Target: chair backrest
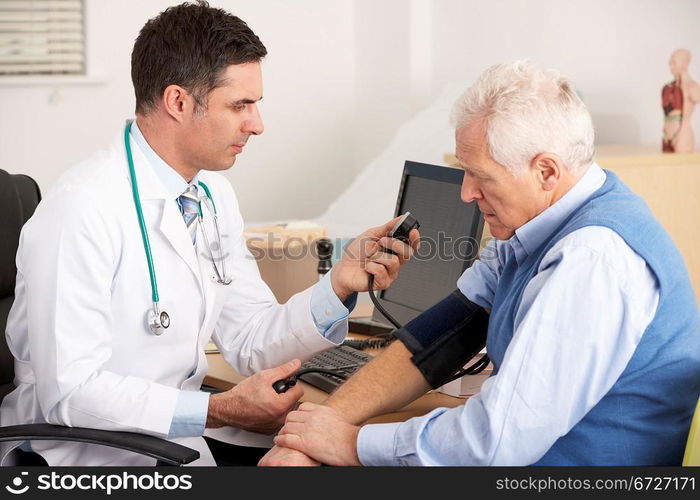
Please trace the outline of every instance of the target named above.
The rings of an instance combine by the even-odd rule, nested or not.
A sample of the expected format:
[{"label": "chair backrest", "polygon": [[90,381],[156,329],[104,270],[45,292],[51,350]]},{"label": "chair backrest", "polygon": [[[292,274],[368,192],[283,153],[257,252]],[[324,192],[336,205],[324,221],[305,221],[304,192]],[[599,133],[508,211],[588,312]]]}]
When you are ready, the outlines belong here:
[{"label": "chair backrest", "polygon": [[41,198],[39,187],[34,180],[27,176],[19,174],[13,175],[0,169],[0,400],[14,389],[13,381],[14,377],[14,359],[7,346],[5,332],[8,315],[14,299],[14,293],[16,278],[16,267],[15,260],[21,228],[34,212]]},{"label": "chair backrest", "polygon": [[698,401],[691,424],[682,465],[685,466],[700,466],[700,397]]}]

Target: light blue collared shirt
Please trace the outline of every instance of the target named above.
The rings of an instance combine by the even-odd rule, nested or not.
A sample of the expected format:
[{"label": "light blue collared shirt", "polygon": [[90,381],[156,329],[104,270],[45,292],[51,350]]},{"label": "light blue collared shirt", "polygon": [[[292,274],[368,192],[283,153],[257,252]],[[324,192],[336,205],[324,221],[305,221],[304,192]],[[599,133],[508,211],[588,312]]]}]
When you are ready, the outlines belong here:
[{"label": "light blue collared shirt", "polygon": [[[498,373],[485,381],[480,392],[460,407],[452,409],[439,408],[428,414],[402,423],[367,425],[361,429],[357,442],[358,455],[363,465],[529,465],[540,459],[558,438],[566,434],[607,392],[624,370],[655,313],[659,298],[658,283],[645,261],[628,246],[621,237],[608,228],[592,226],[580,229],[561,239],[544,257],[536,275],[526,287],[515,317],[514,334]],[[552,235],[553,231],[605,181],[605,172],[594,163],[576,184],[560,200],[517,230],[508,241],[492,240],[482,252],[479,260],[460,277],[457,286],[469,299],[487,309],[491,308],[501,271],[507,258],[513,257],[520,263]]]},{"label": "light blue collared shirt", "polygon": [[[343,304],[333,291],[330,278],[332,270],[313,287],[310,304],[313,320],[320,334],[336,344],[341,343],[345,335],[344,323],[356,303],[357,294],[353,294]],[[204,433],[208,408],[209,393],[201,391],[183,391],[179,393],[168,437],[171,438],[193,436],[200,436]],[[135,121],[134,120],[131,130],[132,137],[141,150],[169,195],[179,205],[179,198],[190,185],[197,185],[198,181],[197,176],[189,183],[160,157],[149,145]]]}]

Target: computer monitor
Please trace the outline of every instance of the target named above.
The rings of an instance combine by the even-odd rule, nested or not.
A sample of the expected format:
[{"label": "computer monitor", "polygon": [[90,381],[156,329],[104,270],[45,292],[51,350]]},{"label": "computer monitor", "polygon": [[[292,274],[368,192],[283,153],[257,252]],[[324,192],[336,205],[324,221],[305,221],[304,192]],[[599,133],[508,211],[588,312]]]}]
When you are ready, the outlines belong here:
[{"label": "computer monitor", "polygon": [[[483,226],[483,217],[475,202],[465,203],[461,200],[460,191],[464,173],[462,169],[405,161],[396,207],[395,216],[409,211],[420,222],[421,244],[420,249],[402,268],[398,278],[389,289],[376,293],[381,304],[400,324],[405,324],[455,290],[457,279],[473,262],[478,255]],[[389,325],[389,323],[376,309],[371,320]]]}]

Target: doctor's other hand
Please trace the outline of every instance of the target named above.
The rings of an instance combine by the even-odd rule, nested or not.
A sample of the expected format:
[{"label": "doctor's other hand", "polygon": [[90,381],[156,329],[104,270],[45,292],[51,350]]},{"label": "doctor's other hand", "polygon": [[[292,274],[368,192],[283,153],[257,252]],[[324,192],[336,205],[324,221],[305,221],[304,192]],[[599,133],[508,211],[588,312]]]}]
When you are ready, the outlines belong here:
[{"label": "doctor's other hand", "polygon": [[[401,266],[411,257],[414,251],[418,248],[420,236],[418,230],[414,229],[409,233],[409,244],[387,236],[401,217],[397,217],[383,225],[369,229],[354,239],[346,248],[340,261],[335,264],[331,272],[331,283],[334,291],[341,301],[345,301],[354,292],[367,291],[368,278],[369,274],[374,275],[374,290],[382,290],[388,288],[397,277]],[[391,249],[396,255],[383,251],[385,249]]]},{"label": "doctor's other hand", "polygon": [[246,379],[228,391],[210,396],[206,424],[206,428],[216,428],[224,426],[231,426],[254,432],[265,434],[272,434],[279,430],[284,423],[286,415],[294,408],[303,394],[303,390],[300,385],[295,385],[286,392],[279,394],[271,387],[275,381],[291,376],[300,368],[301,363],[297,358],[289,362],[274,368],[262,371]]},{"label": "doctor's other hand", "polygon": [[297,467],[306,466],[318,466],[321,464],[306,455],[296,450],[285,448],[275,445],[272,449],[267,452],[265,456],[259,461],[258,466],[265,466],[269,467],[276,466],[293,466]]},{"label": "doctor's other hand", "polygon": [[295,449],[316,460],[327,465],[344,466],[361,466],[357,452],[357,438],[360,428],[343,420],[335,409],[324,406],[306,402],[301,404],[298,410],[290,413],[287,417],[286,422],[274,440],[276,446]]}]

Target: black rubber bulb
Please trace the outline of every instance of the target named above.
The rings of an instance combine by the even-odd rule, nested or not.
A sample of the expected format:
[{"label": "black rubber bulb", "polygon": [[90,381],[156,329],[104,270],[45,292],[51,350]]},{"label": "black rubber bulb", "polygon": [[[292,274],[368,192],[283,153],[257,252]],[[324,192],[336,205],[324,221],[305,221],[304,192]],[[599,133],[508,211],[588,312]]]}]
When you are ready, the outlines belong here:
[{"label": "black rubber bulb", "polygon": [[293,378],[282,379],[278,380],[272,384],[272,386],[276,393],[284,393],[296,384],[297,382],[296,378],[292,377]]}]

